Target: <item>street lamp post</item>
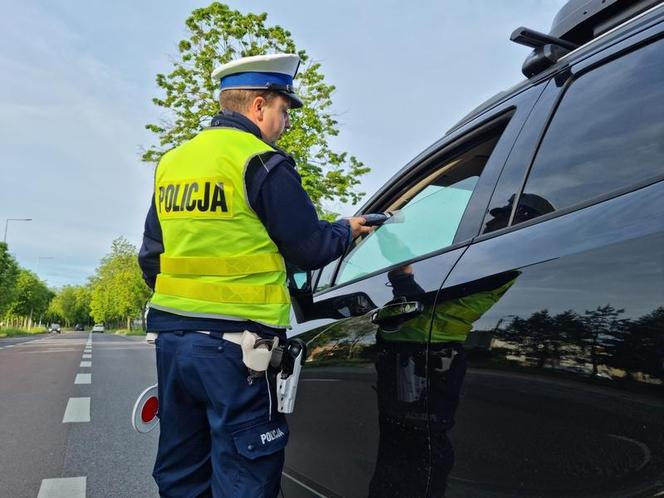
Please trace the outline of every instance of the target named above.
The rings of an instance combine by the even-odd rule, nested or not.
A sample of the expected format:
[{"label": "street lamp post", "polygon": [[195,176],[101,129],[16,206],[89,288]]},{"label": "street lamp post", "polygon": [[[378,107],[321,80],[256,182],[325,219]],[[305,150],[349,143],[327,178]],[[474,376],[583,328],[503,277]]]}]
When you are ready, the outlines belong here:
[{"label": "street lamp post", "polygon": [[5,226],[3,242],[5,242],[6,244],[7,238],[8,225],[10,221],[32,221],[32,219],[26,218],[19,219],[17,218],[8,218],[7,220],[6,218]]}]

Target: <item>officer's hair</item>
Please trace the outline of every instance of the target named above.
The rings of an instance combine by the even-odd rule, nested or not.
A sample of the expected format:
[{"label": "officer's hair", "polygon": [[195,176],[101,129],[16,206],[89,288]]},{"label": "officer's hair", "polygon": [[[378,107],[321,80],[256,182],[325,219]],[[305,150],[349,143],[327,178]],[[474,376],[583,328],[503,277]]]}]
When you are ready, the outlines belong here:
[{"label": "officer's hair", "polygon": [[248,109],[250,105],[256,97],[263,97],[268,104],[277,97],[280,93],[269,90],[255,90],[233,89],[229,89],[221,92],[220,91],[219,102],[221,109],[228,110],[241,113],[245,113]]}]

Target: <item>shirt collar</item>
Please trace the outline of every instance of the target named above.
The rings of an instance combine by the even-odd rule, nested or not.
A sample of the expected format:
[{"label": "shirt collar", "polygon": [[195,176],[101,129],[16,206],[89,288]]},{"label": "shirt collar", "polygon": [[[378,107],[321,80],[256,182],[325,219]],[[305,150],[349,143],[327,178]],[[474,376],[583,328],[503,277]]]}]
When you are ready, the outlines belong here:
[{"label": "shirt collar", "polygon": [[227,127],[234,128],[251,133],[261,140],[263,140],[260,130],[257,125],[245,116],[237,112],[226,110],[222,110],[212,118],[211,125],[213,127]]}]

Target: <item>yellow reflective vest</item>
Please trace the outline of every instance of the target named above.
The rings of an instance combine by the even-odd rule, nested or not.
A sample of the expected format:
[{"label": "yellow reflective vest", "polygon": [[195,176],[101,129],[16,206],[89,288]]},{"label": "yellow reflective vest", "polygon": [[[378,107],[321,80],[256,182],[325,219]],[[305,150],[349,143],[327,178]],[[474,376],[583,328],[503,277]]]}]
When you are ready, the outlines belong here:
[{"label": "yellow reflective vest", "polygon": [[165,154],[158,165],[155,175],[155,206],[163,234],[164,251],[150,307],[184,316],[237,320],[249,320],[275,327],[289,326],[290,299],[286,283],[287,278],[284,261],[261,221],[248,203],[244,180],[246,168],[252,157],[275,150],[250,133],[230,128],[211,128],[203,131],[191,140]]}]

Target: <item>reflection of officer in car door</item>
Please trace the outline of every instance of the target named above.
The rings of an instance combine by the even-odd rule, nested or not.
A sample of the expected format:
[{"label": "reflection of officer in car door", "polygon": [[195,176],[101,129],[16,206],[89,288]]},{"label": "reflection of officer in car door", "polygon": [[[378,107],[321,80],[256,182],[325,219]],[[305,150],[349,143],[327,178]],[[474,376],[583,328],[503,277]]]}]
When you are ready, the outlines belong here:
[{"label": "reflection of officer in car door", "polygon": [[[377,348],[375,365],[377,373],[376,389],[377,393],[379,432],[378,452],[374,473],[369,486],[369,496],[373,498],[423,496],[426,491],[426,472],[429,465],[426,395],[426,328],[409,328],[408,333],[402,333],[404,320],[379,325],[376,340]],[[389,280],[392,284],[395,304],[408,299],[423,301],[424,291],[412,280],[412,268],[408,266],[389,272]],[[402,274],[410,274],[409,282],[398,277]],[[404,282],[409,288],[401,287]],[[418,321],[416,317],[409,321]]]},{"label": "reflection of officer in car door", "polygon": [[514,283],[519,272],[510,272],[483,280],[470,288],[446,289],[440,294],[432,315],[429,351],[428,377],[429,381],[429,424],[432,443],[432,471],[430,483],[431,496],[443,496],[447,485],[447,478],[454,464],[454,451],[447,434],[454,425],[462,386],[466,373],[468,353],[465,345],[474,323],[496,304]]},{"label": "reflection of officer in car door", "polygon": [[[369,487],[369,497],[397,497],[424,496],[427,488],[427,479],[423,478],[429,466],[427,409],[426,390],[426,356],[429,320],[423,317],[430,315],[426,311],[410,319],[398,318],[379,322],[376,339],[377,347],[376,361],[377,381],[376,385],[379,416],[379,437],[377,461]],[[423,289],[415,282],[412,267],[407,265],[388,272],[388,279],[392,287],[393,300],[387,305],[408,301],[417,301],[431,307],[435,294],[427,296]],[[397,261],[412,258],[412,251],[386,227],[381,227],[371,236],[378,237],[378,245],[383,256],[389,261]]]},{"label": "reflection of officer in car door", "polygon": [[[474,323],[499,300],[514,282],[516,275],[499,279],[473,293],[441,301],[432,309],[435,293],[426,294],[415,281],[412,266],[406,265],[388,272],[388,278],[393,290],[394,301],[420,301],[425,305],[422,313],[401,323],[392,323],[379,328],[377,334],[377,387],[379,411],[379,453],[369,495],[373,497],[420,496],[426,492],[426,480],[422,478],[422,470],[428,466],[428,447],[431,452],[431,475],[429,490],[430,496],[443,496],[447,485],[447,478],[454,464],[454,451],[447,434],[454,424],[454,419],[466,370],[466,354],[463,344]],[[387,258],[390,251],[397,251],[402,255],[408,253],[407,247],[395,237],[383,232],[379,245]],[[425,349],[430,336],[428,363]],[[426,400],[427,378],[429,383],[428,396]],[[429,332],[432,316],[432,328]]]},{"label": "reflection of officer in car door", "polygon": [[147,330],[159,333],[156,342],[160,428],[159,446],[153,474],[162,496],[194,496],[275,497],[278,491],[288,430],[284,416],[277,412],[274,389],[266,372],[275,337],[283,342],[291,313],[284,259],[306,270],[321,267],[343,254],[353,236],[369,230],[359,218],[330,223],[319,220],[312,203],[303,189],[292,158],[273,145],[289,125],[288,108],[303,106],[291,86],[300,61],[297,55],[281,54],[243,58],[221,66],[212,75],[220,84],[221,112],[212,119],[212,126],[164,155],[155,171],[155,193],[147,219],[139,260],[147,283],[155,289],[147,318]]}]

